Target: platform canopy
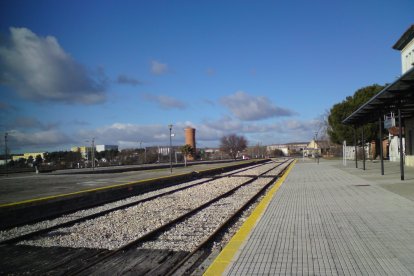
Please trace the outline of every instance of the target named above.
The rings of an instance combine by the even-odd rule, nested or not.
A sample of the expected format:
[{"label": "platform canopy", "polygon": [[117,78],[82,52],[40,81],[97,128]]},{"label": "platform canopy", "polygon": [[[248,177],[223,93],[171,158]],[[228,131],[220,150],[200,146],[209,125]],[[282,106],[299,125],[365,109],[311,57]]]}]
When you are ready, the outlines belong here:
[{"label": "platform canopy", "polygon": [[380,116],[385,115],[391,112],[396,113],[398,109],[400,109],[402,118],[414,117],[414,68],[412,68],[394,82],[388,85],[381,91],[367,102],[355,111],[342,122],[343,124],[360,126],[367,123],[376,122]]}]

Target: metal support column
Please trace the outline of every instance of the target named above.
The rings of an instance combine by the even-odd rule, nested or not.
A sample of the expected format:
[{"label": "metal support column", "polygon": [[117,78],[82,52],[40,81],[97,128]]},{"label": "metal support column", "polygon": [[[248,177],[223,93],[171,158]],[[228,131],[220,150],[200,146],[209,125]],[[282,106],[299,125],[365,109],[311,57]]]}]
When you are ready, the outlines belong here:
[{"label": "metal support column", "polygon": [[381,171],[381,175],[384,175],[384,171],[383,150],[382,136],[383,124],[381,117],[381,115],[380,113],[379,120],[379,143],[380,153]]},{"label": "metal support column", "polygon": [[358,168],[358,164],[357,149],[357,128],[358,127],[354,126],[354,137],[355,153],[355,164],[356,168]]},{"label": "metal support column", "polygon": [[366,159],[365,156],[365,148],[364,133],[364,127],[361,127],[361,139],[362,147],[363,163],[363,170],[365,170],[366,169],[365,164]]},{"label": "metal support column", "polygon": [[399,107],[398,109],[398,114],[399,132],[399,139],[400,157],[400,164],[401,180],[404,180],[404,161],[403,150],[402,133],[402,126],[401,111]]}]

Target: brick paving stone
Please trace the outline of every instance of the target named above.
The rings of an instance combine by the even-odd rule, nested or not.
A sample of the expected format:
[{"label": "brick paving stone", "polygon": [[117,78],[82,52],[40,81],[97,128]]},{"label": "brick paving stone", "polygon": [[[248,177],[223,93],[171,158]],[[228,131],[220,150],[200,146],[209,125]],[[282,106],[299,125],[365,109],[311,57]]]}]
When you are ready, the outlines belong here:
[{"label": "brick paving stone", "polygon": [[236,259],[230,264],[226,271],[226,275],[414,275],[414,202],[404,197],[383,188],[375,183],[333,166],[330,162],[322,162],[318,165],[314,163],[298,162],[274,197],[260,220],[239,252]]}]

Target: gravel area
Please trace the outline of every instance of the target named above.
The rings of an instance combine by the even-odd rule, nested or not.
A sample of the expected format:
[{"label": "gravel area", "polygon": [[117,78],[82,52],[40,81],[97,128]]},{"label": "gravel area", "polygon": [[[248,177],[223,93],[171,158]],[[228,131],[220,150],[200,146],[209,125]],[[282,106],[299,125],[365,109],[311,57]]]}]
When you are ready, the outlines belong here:
[{"label": "gravel area", "polygon": [[0,241],[6,240],[26,234],[51,227],[78,219],[84,217],[125,205],[167,192],[172,191],[176,189],[185,187],[193,185],[201,182],[206,181],[211,178],[203,178],[192,181],[180,184],[175,185],[167,188],[161,189],[154,191],[131,197],[121,200],[112,202],[92,208],[82,210],[59,217],[55,219],[47,220],[42,221],[34,224],[30,224],[9,229],[8,230],[0,231]]},{"label": "gravel area", "polygon": [[[71,227],[61,228],[37,239],[21,242],[20,244],[39,246],[59,246],[79,248],[83,247],[90,248],[113,249],[118,248],[134,240],[148,232],[200,205],[252,178],[249,177],[243,177],[243,175],[256,175],[265,171],[276,165],[272,163],[248,170],[244,172],[240,172],[236,178],[231,176],[211,181],[207,184],[194,187],[136,205],[132,207],[110,213],[92,220],[77,224]],[[226,216],[225,210],[222,215]],[[227,209],[222,206],[222,210]],[[205,220],[210,220],[208,216]]]},{"label": "gravel area", "polygon": [[55,231],[50,232],[48,235],[35,240],[22,241],[21,244],[40,246],[60,246],[80,248],[79,247],[110,249],[115,249],[134,240],[148,232],[157,228],[165,223],[174,219],[194,208],[210,200],[223,192],[223,190],[228,190],[248,180],[248,177],[233,178],[231,182],[226,179],[218,179],[200,187],[195,187],[150,201],[141,203],[132,207],[110,213],[104,216]]},{"label": "gravel area", "polygon": [[[143,243],[139,248],[148,249],[160,249],[176,251],[193,251],[201,242],[207,238],[226,220],[237,210],[244,204],[269,182],[272,179],[266,178],[259,178],[250,184],[242,187],[230,196],[222,199],[205,209],[175,226],[158,237],[157,240]],[[267,174],[276,175],[281,171],[281,168],[276,168]],[[266,171],[261,168],[257,171]],[[222,240],[221,243],[226,242],[226,240]],[[216,246],[221,246],[221,244],[216,244]]]}]

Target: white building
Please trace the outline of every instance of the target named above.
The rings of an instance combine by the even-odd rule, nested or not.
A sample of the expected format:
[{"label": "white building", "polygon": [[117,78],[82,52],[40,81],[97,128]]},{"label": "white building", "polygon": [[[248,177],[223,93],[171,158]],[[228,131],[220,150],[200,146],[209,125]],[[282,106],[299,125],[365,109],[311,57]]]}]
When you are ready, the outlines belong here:
[{"label": "white building", "polygon": [[118,150],[118,146],[116,145],[97,145],[95,146],[96,152],[101,152],[106,151],[113,150],[117,151]]},{"label": "white building", "polygon": [[411,25],[410,27],[395,44],[392,49],[400,50],[401,51],[402,73],[403,74],[409,70],[414,67],[414,25]]},{"label": "white building", "polygon": [[[414,68],[414,25],[411,25],[395,44],[393,47],[393,49],[401,51],[402,73],[403,75],[409,71]],[[414,140],[413,136],[414,130],[414,117],[409,118],[405,119],[404,137],[402,138],[403,142],[403,151],[405,164],[409,166],[414,166]],[[390,135],[389,142],[390,147],[389,152],[391,161],[399,161],[400,146],[399,145],[399,137],[396,135]]]},{"label": "white building", "polygon": [[283,144],[275,144],[273,145],[269,145],[266,147],[266,151],[268,152],[272,152],[277,149],[282,151],[282,152],[284,156],[288,156],[289,155],[289,151],[287,145]]},{"label": "white building", "polygon": [[284,156],[288,156],[292,153],[301,153],[306,147],[308,143],[306,142],[293,142],[295,143],[278,144],[268,145],[265,149],[269,152],[275,151],[273,150],[278,149],[282,151],[284,155]]}]

